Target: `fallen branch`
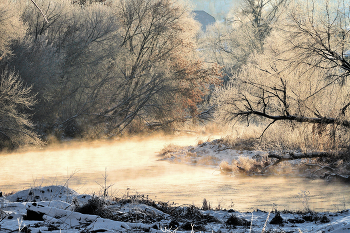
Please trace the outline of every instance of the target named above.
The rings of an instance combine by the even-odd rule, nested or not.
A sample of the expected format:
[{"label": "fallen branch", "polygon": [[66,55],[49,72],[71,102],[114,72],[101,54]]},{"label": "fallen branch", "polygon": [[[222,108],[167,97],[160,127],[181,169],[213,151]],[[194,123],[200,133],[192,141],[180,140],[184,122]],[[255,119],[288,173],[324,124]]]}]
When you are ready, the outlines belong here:
[{"label": "fallen branch", "polygon": [[275,154],[268,154],[268,158],[275,158],[282,161],[289,160],[293,160],[307,158],[321,158],[334,156],[334,154],[329,152],[315,152],[305,153],[301,153],[287,152],[289,153],[285,156],[283,156]]},{"label": "fallen branch", "polygon": [[[305,153],[301,153],[287,152],[289,153],[285,156],[282,156],[277,154],[273,154],[273,153],[268,154],[267,158],[274,159],[278,159],[275,162],[267,166],[263,169],[263,173],[264,172],[269,168],[274,166],[284,161],[297,160],[297,159],[314,158],[321,158],[334,156],[334,154],[329,152],[315,152]],[[326,166],[323,167],[326,168]]]},{"label": "fallen branch", "polygon": [[254,115],[273,120],[274,122],[279,121],[294,121],[302,123],[324,124],[326,125],[331,124],[342,126],[348,128],[350,128],[350,121],[345,120],[341,120],[337,118],[318,117],[316,118],[300,116],[290,115],[269,115],[264,112],[252,110],[254,109],[250,107],[248,111],[241,111],[237,113],[234,114],[235,117],[240,117],[238,116],[244,117],[248,117],[252,115]]},{"label": "fallen branch", "polygon": [[338,178],[344,181],[348,181],[349,183],[350,179],[350,176],[348,175],[343,175],[335,173],[325,173],[321,178],[327,179],[328,180],[333,177]]}]

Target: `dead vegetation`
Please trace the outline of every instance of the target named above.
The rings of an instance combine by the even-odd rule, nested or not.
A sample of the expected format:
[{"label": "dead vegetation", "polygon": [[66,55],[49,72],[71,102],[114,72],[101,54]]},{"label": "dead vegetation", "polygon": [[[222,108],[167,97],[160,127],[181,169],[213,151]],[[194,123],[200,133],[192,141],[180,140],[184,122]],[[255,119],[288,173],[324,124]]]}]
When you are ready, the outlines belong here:
[{"label": "dead vegetation", "polygon": [[[237,124],[232,127],[232,133],[220,139],[215,140],[209,143],[218,147],[217,152],[228,150],[242,151],[242,156],[231,161],[222,161],[219,166],[222,172],[232,172],[246,174],[250,175],[255,174],[295,174],[300,173],[313,178],[332,179],[334,178],[349,182],[350,154],[348,146],[349,142],[348,136],[340,129],[335,130],[328,125],[321,127],[318,125],[310,125],[278,124],[271,126],[268,132],[261,136],[265,126],[263,125],[257,126],[253,124],[245,129],[243,125]],[[244,155],[250,151],[262,151],[251,157]],[[205,143],[198,146],[203,147]]]},{"label": "dead vegetation", "polygon": [[[171,220],[166,227],[169,229],[173,229],[177,228],[185,230],[190,230],[191,226],[193,226],[195,230],[205,230],[204,226],[209,223],[220,223],[220,221],[214,217],[208,214],[203,214],[199,208],[193,205],[183,206],[178,206],[173,203],[150,200],[147,196],[139,194],[134,195],[128,195],[121,198],[109,198],[113,201],[106,201],[104,198],[95,196],[84,205],[75,207],[74,211],[84,214],[91,214],[116,221],[135,223],[153,224],[161,222],[163,220]],[[153,225],[154,228],[158,229],[158,225]]]},{"label": "dead vegetation", "polygon": [[[294,125],[278,124],[271,126],[270,131],[265,133],[261,139],[261,133],[264,129],[264,125],[257,126],[253,125],[247,128],[246,126],[237,124],[233,126],[230,135],[211,141],[199,141],[197,146],[181,147],[174,145],[167,145],[160,153],[163,158],[178,162],[189,163],[195,165],[213,166],[218,166],[222,172],[249,175],[301,175],[311,178],[319,178],[329,180],[336,180],[349,181],[350,156],[348,146],[349,138],[341,135],[341,130],[335,134],[329,132],[329,127],[320,128],[315,134],[315,127],[308,125]],[[228,153],[224,160],[217,159],[223,153]],[[231,152],[233,158],[229,158]]]},{"label": "dead vegetation", "polygon": [[[131,195],[128,190],[123,197],[79,195],[76,200],[70,197],[70,203],[58,202],[64,204],[63,209],[57,209],[54,203],[50,209],[45,206],[51,207],[49,203],[43,200],[45,193],[40,192],[39,199],[36,201],[26,203],[26,214],[22,215],[24,220],[33,220],[38,221],[34,224],[26,224],[28,232],[44,228],[51,230],[67,230],[71,228],[62,229],[62,224],[66,224],[64,218],[72,215],[72,219],[78,218],[79,223],[75,224],[73,228],[81,232],[94,232],[96,231],[89,231],[87,227],[95,221],[98,216],[105,220],[112,220],[116,223],[126,223],[125,226],[132,232],[150,232],[153,228],[157,232],[174,232],[178,231],[205,232],[211,232],[214,228],[220,232],[274,232],[278,229],[283,229],[284,226],[294,230],[304,226],[299,224],[325,224],[334,221],[334,216],[341,215],[345,212],[325,213],[320,213],[310,210],[308,203],[310,196],[307,192],[302,193],[300,197],[305,207],[303,210],[293,211],[278,211],[274,205],[272,211],[268,212],[262,211],[257,209],[252,212],[238,212],[232,209],[227,210],[220,207],[220,205],[216,207],[211,206],[209,201],[204,198],[202,208],[192,205],[178,205],[174,203],[151,200],[147,195],[136,193]],[[9,207],[14,206],[12,202],[8,202],[4,207],[0,205],[0,214],[4,214],[6,210],[9,214],[1,215],[0,224],[4,220],[11,219],[19,214],[9,212]],[[29,195],[28,190],[24,190],[14,195]],[[79,204],[79,200],[83,196],[87,198],[85,204]],[[47,217],[51,212],[54,221],[47,221]],[[19,202],[29,199],[23,196]],[[75,215],[74,211],[85,215]],[[106,231],[102,228],[96,232]],[[43,187],[42,190],[47,190],[48,187]],[[61,190],[61,186],[55,190]],[[55,198],[50,201],[54,202]]]}]

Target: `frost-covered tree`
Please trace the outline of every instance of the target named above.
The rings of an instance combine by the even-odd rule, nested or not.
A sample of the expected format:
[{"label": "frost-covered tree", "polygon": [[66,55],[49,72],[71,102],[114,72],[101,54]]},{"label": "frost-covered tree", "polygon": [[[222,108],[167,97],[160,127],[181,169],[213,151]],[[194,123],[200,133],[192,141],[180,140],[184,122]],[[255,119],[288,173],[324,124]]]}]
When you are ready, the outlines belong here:
[{"label": "frost-covered tree", "polygon": [[[183,121],[198,114],[197,107],[211,84],[217,81],[217,68],[213,65],[204,64],[197,55],[196,39],[198,24],[192,17],[190,9],[175,0],[146,0],[116,1],[105,4],[87,1],[81,3],[68,0],[36,0],[37,5],[45,14],[47,22],[35,5],[19,2],[19,8],[22,12],[21,17],[28,27],[26,36],[12,45],[14,55],[8,66],[17,70],[25,82],[33,85],[33,91],[37,93],[38,102],[34,110],[34,118],[38,125],[37,130],[44,134],[56,132],[64,136],[75,136],[84,135],[89,131],[112,135],[119,133],[128,128],[135,129],[142,125],[167,125],[172,122]],[[139,126],[132,126],[136,121]]]},{"label": "frost-covered tree", "polygon": [[15,41],[23,38],[25,31],[25,27],[20,18],[20,13],[13,1],[0,1],[0,149],[7,148],[12,149],[22,145],[32,144],[36,144],[40,143],[38,136],[34,131],[34,127],[31,121],[29,111],[35,103],[35,96],[32,91],[31,88],[26,86],[18,75],[6,68],[7,65],[13,53],[11,46]]},{"label": "frost-covered tree", "polygon": [[30,119],[30,116],[27,111],[32,108],[35,103],[35,98],[31,91],[31,87],[25,86],[18,76],[14,73],[6,69],[0,74],[0,140],[0,149],[7,148],[12,149],[22,145],[33,144],[39,144],[40,142],[38,136],[33,129],[34,127]]},{"label": "frost-covered tree", "polygon": [[5,0],[0,2],[0,61],[3,60],[6,55],[11,54],[10,45],[13,40],[18,38],[24,35],[25,31],[25,28],[23,24],[20,19],[20,12],[11,1],[10,1]]},{"label": "frost-covered tree", "polygon": [[344,132],[337,134],[337,130],[350,128],[349,102],[350,88],[348,80],[350,66],[348,62],[349,38],[349,20],[348,1],[305,2],[295,1],[282,21],[273,30],[270,37],[265,41],[264,54],[253,54],[251,63],[243,67],[242,72],[236,76],[236,82],[231,84],[227,89],[218,92],[217,102],[220,106],[219,116],[228,121],[239,120],[261,122],[268,119],[267,128],[277,122],[289,122],[313,124],[312,130],[314,134],[322,134],[328,124],[329,134],[334,141],[337,135],[345,139]]},{"label": "frost-covered tree", "polygon": [[31,4],[27,4],[23,1],[19,5],[22,10],[22,19],[28,26],[26,37],[14,44],[13,49],[15,55],[9,64],[20,73],[22,78],[28,83],[33,85],[33,90],[38,93],[38,103],[35,107],[34,118],[38,124],[39,133],[51,133],[56,130],[65,132],[71,136],[77,135],[70,128],[79,129],[74,120],[84,114],[89,115],[92,109],[96,109],[96,103],[102,99],[97,99],[96,94],[101,84],[103,77],[107,75],[107,68],[110,61],[116,54],[118,38],[117,33],[118,26],[115,15],[110,7],[98,4],[89,5],[82,7],[69,1],[45,1],[35,0],[39,7],[44,11],[48,21],[45,20],[35,6]]},{"label": "frost-covered tree", "polygon": [[263,52],[264,44],[265,39],[268,37],[273,26],[276,23],[288,4],[288,0],[244,0],[238,8],[232,9],[230,15],[225,22],[217,23],[209,28],[201,40],[201,46],[208,60],[216,62],[223,66],[223,70],[227,81],[234,74],[239,72],[241,67],[249,62],[251,54],[256,52],[260,53]]},{"label": "frost-covered tree", "polygon": [[205,66],[196,54],[196,36],[199,30],[199,25],[193,18],[188,8],[177,1],[171,0],[133,0],[129,1],[121,1],[117,6],[121,29],[120,31],[122,39],[121,47],[125,54],[115,64],[115,69],[119,70],[122,82],[117,83],[121,87],[116,89],[113,99],[114,103],[100,115],[114,120],[115,124],[110,127],[123,128],[130,124],[133,119],[137,119],[148,122],[152,125],[154,120],[159,124],[185,120],[185,116],[195,115],[197,111],[197,104],[202,101],[202,98],[210,84],[216,82],[217,69],[213,66]]}]

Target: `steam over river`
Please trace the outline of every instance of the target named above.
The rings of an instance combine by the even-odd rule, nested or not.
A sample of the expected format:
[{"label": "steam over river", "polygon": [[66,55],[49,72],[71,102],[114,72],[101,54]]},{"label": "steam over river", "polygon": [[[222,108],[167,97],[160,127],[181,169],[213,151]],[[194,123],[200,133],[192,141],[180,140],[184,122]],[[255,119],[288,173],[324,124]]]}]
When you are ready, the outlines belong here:
[{"label": "steam over river", "polygon": [[120,197],[128,192],[144,194],[155,200],[174,202],[178,204],[194,204],[201,207],[204,197],[210,202],[212,207],[220,205],[224,208],[245,211],[258,209],[265,210],[271,210],[274,204],[279,210],[287,209],[292,210],[303,209],[307,203],[312,210],[319,211],[338,210],[350,207],[350,186],[337,183],[328,183],[322,180],[311,180],[295,177],[246,177],[221,174],[218,168],[212,168],[172,163],[165,161],[159,161],[157,154],[164,146],[170,144],[183,145],[195,145],[199,139],[207,140],[207,137],[184,136],[172,137],[151,138],[140,140],[133,140],[102,143],[97,142],[63,146],[55,149],[0,155],[0,191],[6,192],[22,190],[30,187],[56,184],[64,185],[68,178],[74,173],[73,177],[69,180],[69,187],[80,193],[97,194],[101,191],[100,185],[104,185],[104,179],[105,169],[107,173],[107,185],[113,185],[109,191],[110,194]]}]

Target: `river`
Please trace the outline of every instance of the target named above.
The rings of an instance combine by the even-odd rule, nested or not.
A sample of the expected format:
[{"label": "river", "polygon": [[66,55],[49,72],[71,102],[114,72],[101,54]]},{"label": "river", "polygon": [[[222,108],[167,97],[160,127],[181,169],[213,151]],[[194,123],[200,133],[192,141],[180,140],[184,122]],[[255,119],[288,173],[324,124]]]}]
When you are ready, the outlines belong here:
[{"label": "river", "polygon": [[100,142],[69,143],[46,148],[41,150],[27,151],[0,155],[1,170],[0,191],[6,192],[17,191],[35,186],[56,185],[64,185],[68,182],[69,187],[80,193],[93,194],[99,194],[105,184],[104,177],[106,173],[107,186],[111,186],[108,190],[110,195],[121,197],[127,193],[137,193],[146,195],[150,198],[157,200],[173,202],[177,204],[193,204],[201,207],[204,197],[214,208],[218,207],[243,211],[249,211],[259,209],[268,211],[274,208],[281,210],[300,210],[307,207],[316,211],[335,211],[350,208],[350,186],[338,183],[328,183],[322,180],[312,180],[299,177],[251,177],[222,174],[217,168],[196,166],[184,164],[177,164],[159,160],[157,154],[165,145],[174,144],[182,146],[195,145],[200,140],[206,140],[209,136],[179,136],[175,137],[163,136],[118,141]]}]

